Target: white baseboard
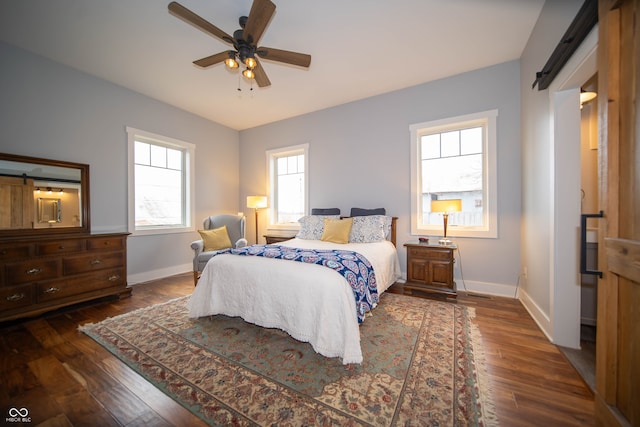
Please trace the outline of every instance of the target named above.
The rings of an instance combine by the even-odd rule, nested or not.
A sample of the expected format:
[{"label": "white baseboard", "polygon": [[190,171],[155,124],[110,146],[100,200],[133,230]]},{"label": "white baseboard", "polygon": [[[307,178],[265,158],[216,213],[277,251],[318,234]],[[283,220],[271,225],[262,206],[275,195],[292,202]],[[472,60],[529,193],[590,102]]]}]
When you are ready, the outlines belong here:
[{"label": "white baseboard", "polygon": [[[508,284],[503,284],[486,282],[472,281],[467,280],[463,281],[459,278],[455,278],[457,291],[462,291],[480,294],[504,297],[513,299],[517,298],[519,291],[514,285]],[[403,272],[401,278],[397,281],[400,283],[406,283],[406,272]]]},{"label": "white baseboard", "polygon": [[175,275],[193,271],[193,267],[191,263],[175,266],[145,272],[136,274],[127,275],[127,281],[129,286],[134,285]]},{"label": "white baseboard", "polygon": [[471,281],[467,280],[464,281],[456,279],[457,290],[480,294],[504,297],[513,299],[516,298],[519,291],[514,285],[486,282]]},{"label": "white baseboard", "polygon": [[550,342],[553,342],[552,335],[549,331],[551,331],[552,327],[551,322],[549,316],[545,313],[541,309],[530,297],[524,290],[521,290],[520,295],[520,300],[525,308],[542,331]]}]

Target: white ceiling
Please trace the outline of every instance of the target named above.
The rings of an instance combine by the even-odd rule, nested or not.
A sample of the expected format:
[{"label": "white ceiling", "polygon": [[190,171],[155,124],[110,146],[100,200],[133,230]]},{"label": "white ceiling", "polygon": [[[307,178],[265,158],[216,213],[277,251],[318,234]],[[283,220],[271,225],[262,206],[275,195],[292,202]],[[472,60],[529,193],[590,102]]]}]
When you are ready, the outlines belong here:
[{"label": "white ceiling", "polygon": [[[265,88],[253,87],[220,64],[204,69],[196,67],[191,61],[228,49],[228,45],[167,13],[168,0],[2,0],[0,4],[0,40],[93,75],[238,130],[244,129],[519,58],[542,8],[544,0],[275,0],[277,9],[259,44],[265,46],[311,54],[312,60],[309,70],[264,60],[262,64],[272,84]],[[229,34],[238,28],[238,17],[249,13],[252,0],[178,0],[181,4]]]}]

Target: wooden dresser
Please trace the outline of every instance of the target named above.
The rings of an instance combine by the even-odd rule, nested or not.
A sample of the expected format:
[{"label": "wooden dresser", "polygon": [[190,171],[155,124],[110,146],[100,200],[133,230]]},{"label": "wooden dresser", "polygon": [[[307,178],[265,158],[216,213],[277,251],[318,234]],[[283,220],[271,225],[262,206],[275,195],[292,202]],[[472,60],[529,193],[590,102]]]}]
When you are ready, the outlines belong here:
[{"label": "wooden dresser", "polygon": [[131,289],[127,288],[126,253],[126,239],[129,233],[116,233],[112,234],[80,234],[0,239],[0,322],[38,314],[65,306],[102,297],[113,295],[129,294]]}]

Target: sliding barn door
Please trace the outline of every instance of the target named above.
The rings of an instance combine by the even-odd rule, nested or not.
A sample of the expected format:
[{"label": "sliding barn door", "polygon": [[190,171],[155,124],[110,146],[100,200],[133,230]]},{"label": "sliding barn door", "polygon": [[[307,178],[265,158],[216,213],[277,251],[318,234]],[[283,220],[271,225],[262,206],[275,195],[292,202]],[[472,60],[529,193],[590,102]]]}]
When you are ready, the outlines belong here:
[{"label": "sliding barn door", "polygon": [[599,249],[600,268],[604,273],[598,284],[596,391],[596,414],[598,426],[640,426],[640,143],[640,110],[637,105],[640,92],[640,7],[638,0],[599,0],[598,87],[600,140],[600,205],[606,217],[600,222]]},{"label": "sliding barn door", "polygon": [[0,229],[28,229],[33,228],[34,216],[34,183],[32,179],[28,179],[0,176]]}]

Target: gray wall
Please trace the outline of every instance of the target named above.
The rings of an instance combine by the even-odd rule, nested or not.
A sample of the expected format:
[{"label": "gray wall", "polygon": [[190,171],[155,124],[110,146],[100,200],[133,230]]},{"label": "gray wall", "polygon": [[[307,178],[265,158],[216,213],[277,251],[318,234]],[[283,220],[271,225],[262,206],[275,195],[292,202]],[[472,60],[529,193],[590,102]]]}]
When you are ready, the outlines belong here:
[{"label": "gray wall", "polygon": [[[554,205],[554,190],[557,186],[554,174],[563,170],[563,165],[554,165],[556,150],[551,136],[554,130],[551,96],[549,89],[541,91],[530,88],[536,72],[540,71],[559,42],[583,3],[581,0],[568,0],[560,2],[546,2],[521,58],[522,133],[523,155],[522,173],[523,177],[522,265],[527,268],[527,278],[523,280],[523,301],[538,323],[551,339],[554,339],[554,321],[559,322],[554,312],[561,312],[565,302],[554,296],[552,284],[557,273],[554,267],[563,262],[563,254],[554,252],[554,217],[558,214]],[[557,283],[560,288],[568,283]],[[568,344],[555,341],[561,345]],[[574,154],[579,157],[579,151]]]},{"label": "gray wall", "polygon": [[[127,231],[127,139],[125,127],[129,126],[196,144],[196,227],[201,227],[201,219],[213,212],[238,212],[240,205],[238,195],[239,138],[238,132],[98,78],[77,71],[0,42],[0,100],[0,152],[86,163],[90,165],[91,226],[93,232]],[[128,241],[128,273],[130,282],[138,282],[191,270],[192,252],[188,244],[199,236],[197,232],[157,236],[130,237]]]},{"label": "gray wall", "polygon": [[[520,72],[518,60],[331,108],[240,132],[240,200],[248,195],[266,193],[266,150],[309,142],[310,207],[338,207],[347,215],[351,207],[385,207],[390,215],[399,216],[398,245],[402,265],[405,272],[406,252],[401,244],[418,239],[410,234],[410,142],[409,128],[411,124],[494,109],[499,109],[498,124],[498,239],[454,238],[460,249],[456,270],[459,290],[463,287],[461,277],[463,273],[467,288],[513,297],[520,269],[521,162],[520,139]],[[253,225],[250,220],[247,236],[253,235]],[[267,221],[261,216],[261,229]]]}]

